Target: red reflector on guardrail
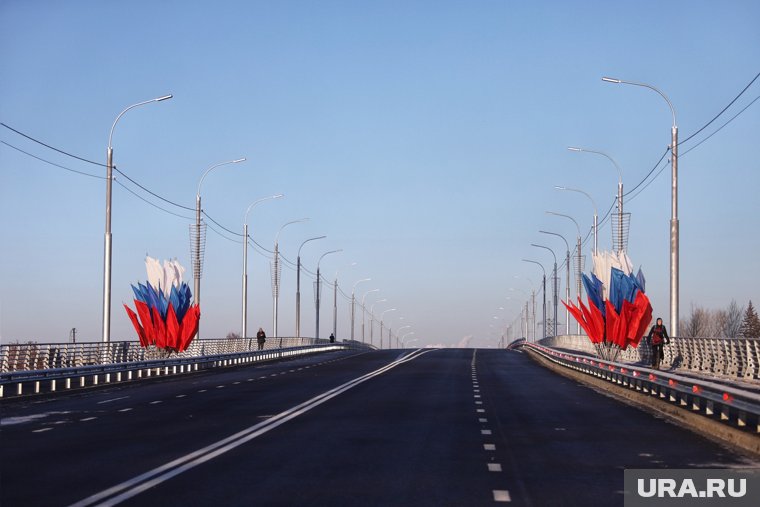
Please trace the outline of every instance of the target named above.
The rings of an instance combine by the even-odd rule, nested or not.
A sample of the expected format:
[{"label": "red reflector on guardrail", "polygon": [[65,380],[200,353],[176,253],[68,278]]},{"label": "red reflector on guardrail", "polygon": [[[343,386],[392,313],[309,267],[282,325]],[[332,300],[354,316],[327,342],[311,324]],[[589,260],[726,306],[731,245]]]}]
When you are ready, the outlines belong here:
[{"label": "red reflector on guardrail", "polygon": [[668,383],[669,383],[670,386],[676,386],[677,384],[677,382],[673,379],[669,379]]},{"label": "red reflector on guardrail", "polygon": [[621,368],[620,372],[624,374],[628,373],[628,370],[624,368]]},{"label": "red reflector on guardrail", "polygon": [[729,402],[729,403],[733,401],[733,397],[728,393],[723,393],[723,399],[725,402]]},{"label": "red reflector on guardrail", "polygon": [[649,374],[649,380],[657,380],[657,377],[653,374]]},{"label": "red reflector on guardrail", "polygon": [[692,388],[692,391],[695,393],[700,393],[702,392],[702,388],[699,386],[698,385],[694,385]]}]

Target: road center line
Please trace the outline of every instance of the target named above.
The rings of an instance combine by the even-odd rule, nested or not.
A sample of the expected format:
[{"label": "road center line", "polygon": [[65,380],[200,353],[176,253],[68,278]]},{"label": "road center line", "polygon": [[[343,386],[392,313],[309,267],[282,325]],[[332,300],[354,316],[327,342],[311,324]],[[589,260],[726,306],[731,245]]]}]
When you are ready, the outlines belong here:
[{"label": "road center line", "polygon": [[355,387],[400,365],[415,359],[436,349],[417,350],[378,369],[316,396],[305,402],[282,412],[265,421],[261,422],[212,444],[95,494],[71,505],[70,507],[83,507],[96,505],[100,507],[116,505],[203,463],[221,455],[303,414],[337,396]]}]

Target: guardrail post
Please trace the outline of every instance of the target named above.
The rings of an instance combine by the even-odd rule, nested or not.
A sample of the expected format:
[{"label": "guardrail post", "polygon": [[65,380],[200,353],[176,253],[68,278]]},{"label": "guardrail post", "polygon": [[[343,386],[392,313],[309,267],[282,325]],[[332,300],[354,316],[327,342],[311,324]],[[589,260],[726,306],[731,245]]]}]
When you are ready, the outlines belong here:
[{"label": "guardrail post", "polygon": [[747,415],[746,411],[741,410],[738,412],[737,423],[739,427],[745,427],[747,424]]},{"label": "guardrail post", "polygon": [[721,408],[720,417],[721,420],[728,420],[729,418],[729,408],[728,406],[724,404]]}]

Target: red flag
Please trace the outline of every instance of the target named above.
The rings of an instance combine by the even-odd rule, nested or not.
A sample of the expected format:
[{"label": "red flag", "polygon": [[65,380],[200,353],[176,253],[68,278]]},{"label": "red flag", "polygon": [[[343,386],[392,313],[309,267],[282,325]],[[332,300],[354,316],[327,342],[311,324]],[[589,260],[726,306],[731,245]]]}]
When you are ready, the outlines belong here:
[{"label": "red flag", "polygon": [[148,345],[156,343],[156,338],[150,310],[146,303],[136,299],[135,298],[134,303],[145,333],[146,340]]},{"label": "red flag", "polygon": [[593,325],[595,339],[594,343],[600,343],[604,341],[605,323],[605,319],[601,312],[601,310],[595,306],[589,298],[589,304],[588,309],[589,317]]},{"label": "red flag", "polygon": [[175,311],[171,303],[168,306],[166,324],[166,329],[167,347],[172,349],[179,350],[181,342],[180,335],[180,328]]},{"label": "red flag", "polygon": [[182,321],[181,326],[179,351],[186,350],[198,330],[198,326],[200,315],[200,311],[198,305],[191,305],[188,309]]},{"label": "red flag", "polygon": [[151,308],[151,313],[153,318],[155,337],[156,335],[156,347],[161,348],[167,348],[166,335],[166,327],[156,307],[153,308]]},{"label": "red flag", "polygon": [[138,335],[139,340],[142,347],[146,347],[148,344],[143,327],[139,324],[138,317],[134,311],[129,308],[125,303],[124,307]]},{"label": "red flag", "polygon": [[634,303],[639,309],[641,313],[634,336],[634,347],[637,347],[647,328],[651,321],[653,311],[650,300],[643,292],[639,292],[636,297]]}]

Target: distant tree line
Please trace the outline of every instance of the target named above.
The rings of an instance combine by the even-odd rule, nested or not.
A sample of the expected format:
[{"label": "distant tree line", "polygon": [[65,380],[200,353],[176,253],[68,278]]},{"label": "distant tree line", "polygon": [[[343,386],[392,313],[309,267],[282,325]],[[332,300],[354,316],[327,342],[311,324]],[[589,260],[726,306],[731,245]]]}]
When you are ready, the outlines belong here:
[{"label": "distant tree line", "polygon": [[695,338],[699,337],[728,338],[760,338],[760,319],[751,301],[748,304],[746,308],[740,306],[733,299],[726,308],[714,310],[705,308],[698,305],[692,304],[690,314],[680,322],[680,337],[690,337]]}]

